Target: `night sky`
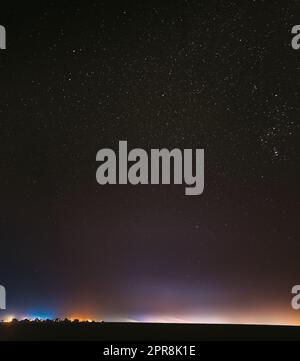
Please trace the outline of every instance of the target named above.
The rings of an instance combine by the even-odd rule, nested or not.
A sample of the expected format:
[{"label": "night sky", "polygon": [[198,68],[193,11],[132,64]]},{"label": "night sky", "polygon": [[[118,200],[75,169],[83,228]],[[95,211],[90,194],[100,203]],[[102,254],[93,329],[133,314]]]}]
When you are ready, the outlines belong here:
[{"label": "night sky", "polygon": [[[299,140],[300,52],[291,48],[291,28],[299,22],[299,1],[161,1],[94,1],[1,3],[0,22],[7,30],[7,50],[0,50],[0,185],[0,282],[7,290],[7,310],[0,313],[0,319],[9,313],[17,316],[44,315],[51,317],[76,317],[111,320],[218,322],[300,323],[300,313],[291,309],[291,287],[300,283],[299,246]],[[127,140],[129,148],[205,148],[205,190],[201,196],[185,196],[184,185],[99,185],[96,181],[96,152],[105,147],[117,150],[119,140]]]}]

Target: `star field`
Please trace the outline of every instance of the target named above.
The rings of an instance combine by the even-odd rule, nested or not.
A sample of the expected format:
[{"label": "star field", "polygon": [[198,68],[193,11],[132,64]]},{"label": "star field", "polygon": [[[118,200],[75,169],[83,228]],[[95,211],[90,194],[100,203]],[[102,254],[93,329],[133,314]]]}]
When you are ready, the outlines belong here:
[{"label": "star field", "polygon": [[[299,172],[299,54],[291,49],[291,27],[297,23],[297,1],[210,1],[185,0],[168,2],[105,1],[73,2],[66,6],[54,1],[44,4],[5,5],[0,21],[8,31],[8,50],[0,53],[1,100],[0,105],[1,132],[2,216],[0,237],[5,259],[0,265],[0,274],[11,293],[12,307],[23,310],[30,306],[50,307],[56,312],[64,312],[83,303],[95,313],[114,316],[167,310],[170,293],[176,298],[170,308],[175,313],[180,309],[207,309],[213,298],[215,308],[225,312],[238,304],[246,289],[254,295],[245,303],[251,307],[265,307],[266,294],[271,294],[280,305],[288,303],[290,285],[299,282],[298,254]],[[131,186],[99,187],[95,180],[97,150],[107,147],[116,149],[119,140],[127,140],[131,148],[205,148],[205,190],[202,196],[190,199],[184,195],[180,186]],[[28,286],[25,297],[24,283]]]}]

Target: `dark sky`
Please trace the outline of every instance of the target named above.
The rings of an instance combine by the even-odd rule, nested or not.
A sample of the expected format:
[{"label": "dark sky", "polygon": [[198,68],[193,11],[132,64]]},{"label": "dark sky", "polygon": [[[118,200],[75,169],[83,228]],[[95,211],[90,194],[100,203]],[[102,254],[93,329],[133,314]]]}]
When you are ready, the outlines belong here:
[{"label": "dark sky", "polygon": [[[300,282],[299,251],[299,109],[300,53],[291,48],[291,28],[299,22],[299,1],[95,1],[62,1],[10,3],[1,6],[0,23],[7,29],[7,50],[0,52],[0,172],[1,176],[0,199],[0,283],[7,287],[8,313],[19,315],[44,314],[56,316],[82,315],[100,319],[111,319],[267,322],[300,322],[300,314],[290,309],[291,287]],[[96,152],[105,147],[117,150],[119,140],[127,140],[130,148],[205,148],[205,192],[199,196],[184,196],[184,185],[122,185],[100,186],[96,183]]]}]

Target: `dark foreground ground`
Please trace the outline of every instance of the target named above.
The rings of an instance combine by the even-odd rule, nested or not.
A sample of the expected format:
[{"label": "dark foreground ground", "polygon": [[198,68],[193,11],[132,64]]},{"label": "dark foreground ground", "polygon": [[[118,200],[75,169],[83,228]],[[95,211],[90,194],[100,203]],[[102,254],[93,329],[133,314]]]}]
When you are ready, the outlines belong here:
[{"label": "dark foreground ground", "polygon": [[154,324],[132,323],[80,323],[76,324],[72,323],[68,324],[60,323],[15,323],[0,324],[0,340],[16,340],[27,341],[60,340],[127,341],[176,341],[239,340],[243,341],[248,340],[296,340],[300,341],[300,327],[286,326],[266,326],[244,325],[212,325],[190,324]]}]

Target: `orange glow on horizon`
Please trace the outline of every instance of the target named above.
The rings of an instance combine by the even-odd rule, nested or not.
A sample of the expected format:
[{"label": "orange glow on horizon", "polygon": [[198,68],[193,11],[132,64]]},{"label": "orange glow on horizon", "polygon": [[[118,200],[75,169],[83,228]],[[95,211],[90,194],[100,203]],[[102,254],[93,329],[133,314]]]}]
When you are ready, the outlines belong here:
[{"label": "orange glow on horizon", "polygon": [[98,322],[99,320],[95,317],[92,316],[91,313],[84,313],[80,312],[76,313],[75,312],[66,317],[69,319],[69,320],[73,322],[73,321],[78,320],[80,322]]},{"label": "orange glow on horizon", "polygon": [[73,316],[75,317],[69,317],[71,318],[68,317],[69,320],[73,322],[73,321],[78,320],[80,322],[94,322],[94,320],[90,318],[81,317],[77,316]]},{"label": "orange glow on horizon", "polygon": [[[58,319],[63,320],[66,318],[72,321],[78,320],[80,322],[127,322],[150,323],[184,323],[207,324],[229,324],[262,325],[273,325],[300,326],[300,311],[296,311],[287,309],[282,309],[278,308],[227,310],[221,310],[213,309],[200,311],[196,309],[181,313],[180,311],[170,312],[158,312],[126,315],[117,317],[107,315],[103,317],[96,316],[94,312],[90,311],[72,312],[68,313],[64,316],[57,317]],[[3,322],[7,323],[11,323],[14,318],[21,320],[27,319],[33,322],[35,318],[18,315],[10,315],[4,316]],[[53,320],[57,318],[53,315]]]},{"label": "orange glow on horizon", "polygon": [[5,317],[3,321],[6,323],[11,323],[15,317],[16,316],[10,315],[9,315]]}]

